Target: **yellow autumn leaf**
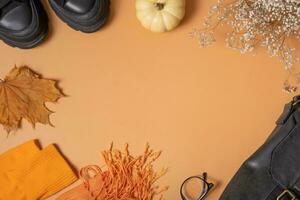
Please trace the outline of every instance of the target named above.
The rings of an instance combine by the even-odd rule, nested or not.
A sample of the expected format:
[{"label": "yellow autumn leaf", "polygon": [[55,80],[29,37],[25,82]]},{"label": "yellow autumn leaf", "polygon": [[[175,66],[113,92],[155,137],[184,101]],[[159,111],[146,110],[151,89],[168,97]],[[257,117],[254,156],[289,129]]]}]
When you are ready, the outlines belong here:
[{"label": "yellow autumn leaf", "polygon": [[21,122],[23,118],[25,119],[35,127],[35,123],[50,124],[49,116],[52,112],[45,107],[45,102],[55,102],[64,95],[61,92],[56,86],[56,81],[52,80],[44,79],[27,67],[14,67],[10,72],[5,78],[4,80],[0,80],[0,123],[8,133],[17,129],[20,128]]}]

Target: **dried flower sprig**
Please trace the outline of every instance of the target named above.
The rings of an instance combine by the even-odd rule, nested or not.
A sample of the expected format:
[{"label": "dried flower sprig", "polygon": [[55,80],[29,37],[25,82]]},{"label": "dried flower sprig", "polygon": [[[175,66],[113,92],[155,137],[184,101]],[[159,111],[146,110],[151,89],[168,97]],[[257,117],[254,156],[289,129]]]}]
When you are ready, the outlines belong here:
[{"label": "dried flower sprig", "polygon": [[[300,84],[299,74],[294,73],[295,69],[294,66],[298,60],[296,53],[295,45],[290,45],[300,41],[300,0],[235,0],[228,3],[223,0],[219,0],[216,4],[212,6],[204,20],[204,29],[195,29],[191,32],[191,36],[197,38],[200,46],[205,47],[215,42],[214,31],[220,26],[225,25],[230,27],[230,31],[227,35],[225,41],[227,46],[243,53],[253,52],[259,46],[265,47],[270,56],[279,58],[288,72],[290,78],[296,80],[296,85]],[[286,79],[284,86],[284,90],[288,92],[293,92],[297,89]]]}]

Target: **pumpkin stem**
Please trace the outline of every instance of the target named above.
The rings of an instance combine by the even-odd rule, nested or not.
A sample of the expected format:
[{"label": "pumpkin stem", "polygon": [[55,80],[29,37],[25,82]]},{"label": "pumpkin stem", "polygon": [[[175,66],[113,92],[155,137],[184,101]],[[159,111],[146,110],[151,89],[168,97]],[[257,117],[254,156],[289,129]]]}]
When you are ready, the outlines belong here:
[{"label": "pumpkin stem", "polygon": [[156,6],[158,10],[162,10],[164,8],[165,4],[163,3],[158,3],[160,2],[156,3],[155,2],[155,6]]}]

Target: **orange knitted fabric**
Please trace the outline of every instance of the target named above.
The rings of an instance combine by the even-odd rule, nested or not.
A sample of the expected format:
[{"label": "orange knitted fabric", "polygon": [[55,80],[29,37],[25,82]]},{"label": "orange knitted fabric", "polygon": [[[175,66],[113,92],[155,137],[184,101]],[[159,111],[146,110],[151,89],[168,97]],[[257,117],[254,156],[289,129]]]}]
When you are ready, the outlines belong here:
[{"label": "orange knitted fabric", "polygon": [[153,162],[157,160],[161,153],[162,152],[155,152],[147,146],[143,155],[137,156],[135,157],[130,154],[128,148],[128,144],[123,152],[122,152],[111,147],[108,151],[104,151],[102,154],[106,164],[107,170],[102,171],[100,167],[93,165],[82,168],[80,172],[80,176],[84,183],[59,197],[58,200],[133,200],[145,200],[162,199],[162,192],[168,189],[168,187],[161,188],[155,185],[156,181],[168,171],[164,168],[160,172],[156,172],[153,167]]},{"label": "orange knitted fabric", "polygon": [[31,200],[44,199],[61,190],[78,179],[68,164],[61,155],[54,145],[50,145],[41,150],[37,145],[35,141],[29,141],[6,152],[0,155],[0,187],[1,185],[0,194],[0,200]]}]

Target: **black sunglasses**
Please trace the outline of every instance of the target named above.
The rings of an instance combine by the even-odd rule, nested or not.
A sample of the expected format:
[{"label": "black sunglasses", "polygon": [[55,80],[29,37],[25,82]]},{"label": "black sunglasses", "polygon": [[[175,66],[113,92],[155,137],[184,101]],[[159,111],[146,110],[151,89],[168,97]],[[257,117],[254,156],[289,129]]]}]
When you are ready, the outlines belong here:
[{"label": "black sunglasses", "polygon": [[180,193],[182,200],[188,200],[188,198],[185,193],[185,187],[188,182],[192,180],[196,179],[200,180],[202,184],[202,188],[200,193],[196,200],[203,200],[205,197],[214,186],[214,184],[207,181],[207,173],[205,172],[201,175],[203,176],[192,176],[186,179],[182,184],[180,189]]}]

